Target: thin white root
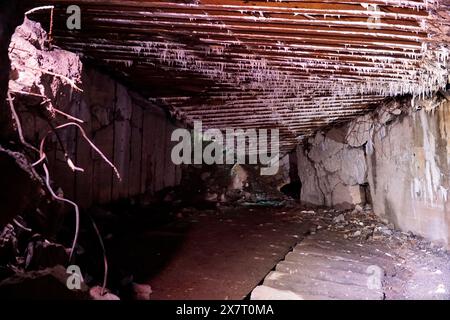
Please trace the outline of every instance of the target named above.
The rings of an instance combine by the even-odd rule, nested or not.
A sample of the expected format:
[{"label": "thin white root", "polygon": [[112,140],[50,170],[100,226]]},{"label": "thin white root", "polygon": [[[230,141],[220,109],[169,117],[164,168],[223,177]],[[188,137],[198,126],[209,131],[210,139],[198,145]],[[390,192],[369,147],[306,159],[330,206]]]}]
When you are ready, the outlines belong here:
[{"label": "thin white root", "polygon": [[108,263],[106,255],[106,251],[103,240],[100,233],[94,220],[91,216],[89,216],[91,220],[93,227],[96,233],[99,240],[100,245],[102,249],[104,265],[104,275],[101,294],[103,296],[105,293],[106,286],[107,282],[108,270]]},{"label": "thin white root", "polygon": [[40,94],[29,92],[18,90],[10,90],[10,92],[18,94],[28,95],[30,96],[39,97],[44,99],[49,100],[46,96]]},{"label": "thin white root", "polygon": [[46,156],[45,152],[44,151],[45,142],[47,137],[50,132],[50,130],[42,139],[40,144],[40,148],[39,152],[40,156],[40,159],[35,162],[30,166],[34,167],[38,165],[38,164],[45,160]]},{"label": "thin white root", "polygon": [[[30,96],[42,98],[44,100],[40,103],[43,104],[48,103],[52,101],[45,96],[40,94],[39,94],[28,92],[17,90],[10,90],[10,92],[17,94],[28,95]],[[51,105],[51,108],[57,113],[67,118],[67,119],[81,123],[84,123],[84,121],[71,115],[64,112],[54,107],[52,103]]]},{"label": "thin white root", "polygon": [[11,98],[11,94],[8,90],[7,96],[9,103],[12,116],[15,122],[21,143],[27,147],[39,153],[39,150],[27,142],[26,141],[24,137],[23,132],[21,125],[20,120],[14,106],[12,96]]},{"label": "thin white root", "polygon": [[77,204],[72,201],[58,196],[51,187],[50,184],[50,180],[49,173],[47,167],[45,163],[43,163],[43,167],[45,174],[45,182],[47,187],[49,191],[53,197],[54,198],[60,201],[68,203],[74,207],[75,211],[75,220],[76,218],[75,227],[75,232],[71,249],[70,254],[69,261],[71,261],[73,256],[78,238],[79,230],[79,209]]},{"label": "thin white root", "polygon": [[54,8],[54,6],[53,5],[49,5],[47,6],[42,6],[31,9],[29,11],[25,12],[25,15],[28,15],[35,12],[45,10],[53,10]]},{"label": "thin white root", "polygon": [[24,226],[15,219],[13,219],[13,222],[19,227],[24,230],[28,232],[32,232],[32,229],[28,228]]},{"label": "thin white root", "polygon": [[60,110],[55,108],[52,105],[53,110],[57,113],[65,117],[70,120],[75,121],[79,123],[84,123],[84,121],[80,119],[70,115],[71,114],[68,114]]},{"label": "thin white root", "polygon": [[[22,130],[20,120],[16,112],[10,92],[8,90],[8,98],[13,118],[16,124],[19,135],[20,141],[25,145],[39,153],[40,159],[31,165],[35,166],[46,160],[46,156],[44,149],[47,136],[53,131],[57,136],[57,130],[70,126],[74,126],[79,129],[83,137],[89,144],[100,156],[106,163],[112,167],[118,179],[121,180],[120,174],[117,169],[112,163],[96,146],[87,136],[83,128],[78,124],[74,122],[66,123],[56,127],[42,138],[39,150],[25,141]],[[75,230],[69,257],[69,261],[72,261],[79,235],[80,217],[79,206],[74,202],[57,195],[50,185],[50,179],[49,172],[45,163],[42,164],[45,175],[45,183],[47,188],[54,199],[67,203],[73,206],[75,211]],[[108,264],[104,242],[94,220],[91,218],[92,223],[99,240],[103,252],[104,270],[104,275],[101,295],[105,294],[108,272]],[[85,172],[82,168],[76,166],[65,152],[65,156],[68,166],[74,171],[78,171]],[[67,114],[54,108],[53,108],[57,113],[61,114],[70,119],[83,123],[83,121]],[[15,219],[12,221],[21,228],[27,231],[31,232],[32,230],[22,225]],[[46,100],[46,97],[29,93],[15,91],[18,93],[34,95],[42,97]]]},{"label": "thin white root", "polygon": [[42,6],[34,8],[26,12],[25,15],[26,16],[32,13],[39,11],[46,10],[50,10],[50,22],[48,36],[48,40],[50,43],[52,39],[53,29],[54,10],[54,6],[52,5],[48,5],[46,6]]},{"label": "thin white root", "polygon": [[76,85],[74,80],[71,79],[63,75],[55,73],[51,71],[43,69],[26,66],[25,65],[22,67],[28,68],[32,70],[37,71],[54,76],[60,78],[68,83],[72,88],[81,92],[83,92],[83,90]]},{"label": "thin white root", "polygon": [[114,164],[100,151],[97,147],[87,136],[83,128],[78,124],[73,122],[70,122],[56,127],[55,129],[61,129],[70,126],[76,126],[80,131],[83,137],[88,143],[100,156],[113,170],[117,176],[118,180],[122,180],[120,174]]},{"label": "thin white root", "polygon": [[[40,152],[40,158],[35,163],[31,164],[32,168],[36,166],[46,159],[46,154],[44,151],[45,143],[47,136],[53,131],[48,131],[46,135],[42,138],[40,145],[39,154]],[[64,156],[66,160],[67,164],[71,170],[75,172],[75,171],[84,172],[84,169],[79,167],[75,165],[66,152],[65,154],[64,152]]]},{"label": "thin white root", "polygon": [[[121,176],[117,169],[114,165],[96,146],[87,136],[83,128],[79,124],[72,122],[68,122],[70,123],[63,124],[59,126],[55,127],[55,131],[69,126],[76,126],[80,131],[83,137],[88,143],[100,156],[113,170],[119,181],[121,181]],[[36,161],[36,162],[32,164],[33,167],[44,161],[46,157],[44,150],[45,143],[47,136],[53,131],[49,131],[41,140],[39,154],[40,152],[40,159]],[[84,171],[82,168],[76,167],[70,159],[66,156],[69,167],[74,171]]]},{"label": "thin white root", "polygon": [[66,153],[67,163],[69,167],[70,167],[72,171],[75,171],[84,172],[84,169],[79,167],[75,166],[73,162],[68,156]]}]

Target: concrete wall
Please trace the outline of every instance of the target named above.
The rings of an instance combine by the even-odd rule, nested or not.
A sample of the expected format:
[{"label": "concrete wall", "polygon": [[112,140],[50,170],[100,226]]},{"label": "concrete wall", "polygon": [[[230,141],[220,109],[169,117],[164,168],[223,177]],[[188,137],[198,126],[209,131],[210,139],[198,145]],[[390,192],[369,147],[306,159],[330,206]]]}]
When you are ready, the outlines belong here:
[{"label": "concrete wall", "polygon": [[[172,131],[178,126],[158,107],[153,105],[138,95],[129,91],[125,87],[108,76],[85,66],[82,75],[84,93],[70,92],[68,88],[60,88],[55,97],[58,108],[85,121],[83,127],[87,134],[100,149],[117,167],[122,177],[122,181],[117,180],[111,168],[94,152],[76,129],[71,128],[60,130],[60,136],[70,157],[79,166],[86,171],[74,173],[68,168],[61,148],[55,136],[51,136],[46,145],[50,171],[54,180],[63,190],[66,196],[77,201],[81,206],[86,207],[94,203],[104,203],[144,193],[153,193],[163,188],[178,185],[181,179],[181,167],[173,164],[170,158],[172,143],[170,139]],[[26,139],[36,145],[49,129],[48,124],[33,113],[28,106],[20,111]]]},{"label": "concrete wall", "polygon": [[409,99],[391,101],[373,113],[358,118],[345,126],[316,134],[297,149],[299,174],[302,184],[301,200],[306,203],[330,206],[350,206],[364,201],[365,196],[363,186],[368,183],[370,187],[370,196],[375,213],[395,224],[399,229],[416,233],[435,241],[450,243],[450,220],[448,192],[450,185],[450,103],[441,97],[436,96],[430,99],[413,102]]},{"label": "concrete wall", "polygon": [[[74,200],[83,207],[87,207],[94,203],[104,203],[145,193],[151,194],[166,187],[178,185],[181,179],[181,167],[174,165],[169,157],[173,144],[170,140],[172,131],[179,125],[163,110],[129,89],[109,76],[83,64],[78,55],[54,47],[50,51],[45,44],[46,35],[39,23],[25,19],[23,24],[15,30],[10,47],[11,67],[9,89],[14,94],[14,103],[19,115],[26,140],[34,145],[39,146],[41,139],[50,132],[45,144],[49,170],[52,178],[68,198]],[[56,112],[55,108],[83,120],[82,127],[95,144],[116,166],[122,177],[121,181],[115,178],[113,171],[89,145],[74,126],[58,130],[60,142],[50,127],[70,121]],[[70,158],[78,167],[84,168],[84,172],[74,172],[68,167],[61,144]],[[76,91],[63,77],[73,80],[82,88],[83,92]],[[63,76],[56,76],[48,71],[57,73]],[[47,97],[49,102],[45,102],[43,97]],[[37,155],[31,155],[32,160]]]},{"label": "concrete wall", "polygon": [[428,111],[424,108],[416,112],[409,111],[405,116],[398,118],[384,129],[385,133],[375,132],[373,136],[374,150],[367,158],[369,170],[368,174],[375,213],[391,221],[400,229],[420,234],[430,239],[448,244],[450,239],[450,214],[447,209],[450,205],[447,195],[450,185],[450,174],[449,170],[450,158],[450,104],[446,102],[435,109]]}]

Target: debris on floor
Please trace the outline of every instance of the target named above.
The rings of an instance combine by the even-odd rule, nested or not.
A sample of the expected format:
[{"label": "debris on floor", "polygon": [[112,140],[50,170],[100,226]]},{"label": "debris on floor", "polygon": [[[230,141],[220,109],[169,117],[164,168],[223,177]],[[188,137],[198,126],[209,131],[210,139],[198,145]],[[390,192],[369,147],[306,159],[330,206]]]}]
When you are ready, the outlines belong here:
[{"label": "debris on floor", "polygon": [[92,300],[120,300],[120,298],[107,290],[108,289],[103,290],[103,288],[98,286],[94,286],[96,287],[92,287],[89,291],[90,297]]},{"label": "debris on floor", "polygon": [[42,270],[25,272],[17,272],[12,276],[0,282],[0,297],[11,299],[26,299],[49,300],[84,300],[89,298],[89,289],[82,281],[80,284],[80,290],[70,290],[67,286],[67,280],[68,276],[65,267],[59,265],[52,268],[47,268]]},{"label": "debris on floor", "polygon": [[153,205],[161,203],[182,209],[187,207],[191,207],[199,209],[213,209],[218,206],[235,206],[242,205],[247,206],[280,207],[286,205],[294,205],[296,201],[279,191],[271,182],[269,177],[260,176],[256,169],[253,166],[236,164],[219,166],[211,165],[193,165],[185,168],[180,186],[172,188],[167,188],[158,192],[153,196],[140,196],[135,201],[143,205]]},{"label": "debris on floor", "polygon": [[305,210],[301,211],[301,220],[310,220],[313,225],[308,236],[289,253],[264,280],[263,285],[256,288],[252,293],[252,299],[422,299],[450,299],[450,271],[447,266],[450,262],[450,255],[445,248],[429,242],[413,234],[395,230],[393,225],[381,220],[371,210],[370,206],[347,211],[325,209]]}]

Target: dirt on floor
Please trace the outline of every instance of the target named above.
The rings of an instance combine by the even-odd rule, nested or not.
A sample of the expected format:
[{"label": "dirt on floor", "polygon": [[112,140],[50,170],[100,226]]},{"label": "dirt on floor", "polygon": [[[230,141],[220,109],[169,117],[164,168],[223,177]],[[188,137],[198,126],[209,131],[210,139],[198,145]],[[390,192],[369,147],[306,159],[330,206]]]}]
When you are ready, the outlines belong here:
[{"label": "dirt on floor", "polygon": [[150,299],[244,299],[274,266],[302,239],[309,229],[308,223],[293,219],[296,213],[282,208],[253,207],[245,208],[221,207],[215,210],[200,211],[192,208],[181,210],[173,221],[163,229],[146,231],[122,236],[115,240],[116,246],[110,249],[114,252],[114,264],[129,274],[133,274],[138,281],[150,284],[153,291]]},{"label": "dirt on floor", "polygon": [[[395,299],[450,299],[450,255],[446,248],[440,245],[432,243],[410,232],[403,232],[396,230],[393,225],[384,221],[374,214],[370,206],[362,207],[357,206],[354,210],[343,211],[326,209],[304,210],[299,212],[301,221],[309,221],[312,225],[309,236],[314,241],[316,233],[322,239],[328,238],[329,243],[338,243],[335,254],[339,255],[337,250],[356,246],[360,249],[355,252],[350,253],[348,259],[356,261],[370,257],[372,252],[385,256],[386,260],[378,263],[384,269],[383,288],[384,299],[390,300]],[[320,235],[326,231],[327,236]]]},{"label": "dirt on floor", "polygon": [[120,245],[111,247],[115,263],[140,282],[148,283],[153,289],[152,299],[244,299],[290,251],[303,240],[326,231],[331,241],[355,244],[361,248],[359,255],[376,250],[391,261],[384,267],[386,273],[383,282],[383,299],[449,299],[450,277],[450,256],[445,249],[410,233],[399,232],[373,214],[370,206],[345,211],[325,209],[307,209],[300,206],[293,208],[255,206],[251,207],[220,207],[210,210],[200,210],[186,207],[174,215],[174,220],[163,228],[121,235],[114,242]]},{"label": "dirt on floor", "polygon": [[[309,255],[329,256],[331,260],[358,261],[370,258],[374,254],[377,258],[375,262],[385,271],[381,297],[385,299],[450,299],[450,255],[445,249],[410,233],[400,232],[374,215],[370,206],[345,211],[322,208],[306,208],[299,205],[286,207],[255,204],[244,206],[219,205],[213,209],[149,207],[144,208],[127,204],[92,209],[90,213],[96,220],[105,242],[109,265],[108,288],[122,299],[136,299],[136,288],[150,289],[140,284],[151,285],[151,299],[248,299],[253,289],[263,283],[264,279],[284,260],[297,250],[307,250]],[[82,220],[82,225],[75,263],[82,266],[84,279],[89,286],[100,285],[103,274],[103,262],[97,239]],[[48,261],[47,256],[53,257],[55,252],[65,253],[63,249],[39,238],[34,238],[33,253],[23,258],[25,266],[52,266],[59,262]],[[0,249],[13,248],[16,228],[10,225],[1,237]],[[300,266],[293,266],[314,281],[316,268],[308,271]],[[321,275],[332,279],[337,275],[332,271]],[[16,269],[16,274],[27,273],[27,267],[22,271]],[[365,276],[363,271],[358,277]]]}]

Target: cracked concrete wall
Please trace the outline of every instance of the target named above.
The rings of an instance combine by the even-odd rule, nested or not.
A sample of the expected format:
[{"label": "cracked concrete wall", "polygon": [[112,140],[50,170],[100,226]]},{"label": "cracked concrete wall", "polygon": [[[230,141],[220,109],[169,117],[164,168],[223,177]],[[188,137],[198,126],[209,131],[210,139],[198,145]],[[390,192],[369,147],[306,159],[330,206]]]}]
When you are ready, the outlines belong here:
[{"label": "cracked concrete wall", "polygon": [[[58,131],[63,144],[69,156],[85,172],[73,172],[67,165],[63,150],[55,135],[51,134],[46,141],[46,152],[52,179],[60,186],[67,197],[75,201],[84,208],[94,203],[106,203],[116,200],[146,193],[152,194],[166,187],[178,185],[181,179],[181,167],[172,163],[170,156],[172,147],[171,132],[181,124],[174,120],[162,109],[107,75],[86,64],[83,65],[77,55],[57,48],[48,49],[44,44],[45,31],[36,23],[26,19],[24,23],[15,33],[10,47],[12,64],[9,87],[14,93],[15,98],[14,103],[19,115],[26,140],[36,146],[51,128],[42,113],[54,122],[59,124],[67,122],[65,118],[52,113],[43,101],[42,96],[48,97],[53,106],[84,121],[82,125],[88,136],[116,166],[122,177],[122,181],[117,180],[112,170],[88,144],[73,126]],[[81,79],[83,92],[76,91],[66,81],[40,70],[52,71],[72,79]]]},{"label": "cracked concrete wall", "polygon": [[[54,156],[50,161],[55,171],[55,181],[63,187],[67,194],[84,206],[88,206],[94,203],[105,203],[142,194],[152,194],[166,187],[178,185],[181,180],[181,167],[176,165],[171,161],[170,152],[174,144],[171,140],[171,134],[179,125],[171,120],[165,111],[149,102],[137,93],[133,92],[107,75],[85,66],[82,74],[84,93],[71,99],[64,111],[81,118],[85,121],[84,127],[88,134],[102,151],[117,167],[122,177],[121,181],[115,178],[113,172],[104,162],[87,144],[75,130],[66,130],[64,140],[77,164],[84,168],[86,172],[74,174],[68,170],[61,150],[55,138],[52,142],[52,146],[55,151]],[[42,132],[42,128],[35,126],[35,131]]]},{"label": "cracked concrete wall", "polygon": [[374,208],[375,212],[396,225],[399,229],[419,234],[431,240],[449,245],[450,223],[449,203],[447,195],[450,185],[450,102],[439,102],[439,98],[435,97],[431,99],[419,101],[411,108],[405,103],[403,114],[384,127],[380,126],[373,131],[373,150],[367,155],[368,173]]},{"label": "cracked concrete wall", "polygon": [[301,201],[308,204],[342,207],[348,207],[364,201],[364,192],[359,187],[368,183],[370,188],[370,198],[375,213],[393,223],[399,229],[421,235],[431,240],[446,244],[450,244],[450,220],[448,192],[450,184],[450,103],[439,94],[428,99],[416,100],[406,97],[389,101],[374,112],[357,118],[348,124],[325,132],[320,132],[297,147],[299,176],[302,182]]},{"label": "cracked concrete wall", "polygon": [[367,184],[365,155],[363,146],[353,146],[347,143],[346,127],[332,129],[327,132],[320,132],[308,140],[304,145],[300,145],[297,149],[298,167],[299,176],[302,184],[300,199],[303,203],[318,205],[333,206],[341,208],[350,208],[356,204],[361,204],[365,202],[364,195],[361,185]]},{"label": "cracked concrete wall", "polygon": [[[70,89],[62,88],[55,98],[60,110],[84,120],[83,128],[95,144],[116,166],[122,177],[122,181],[117,180],[111,168],[92,150],[76,129],[70,128],[60,131],[60,136],[70,157],[79,166],[83,168],[85,172],[72,172],[67,166],[63,151],[54,134],[46,142],[49,167],[53,178],[69,198],[74,200],[84,208],[96,203],[105,203],[142,194],[152,194],[166,187],[178,185],[181,179],[181,167],[174,165],[169,155],[174,142],[170,140],[172,131],[178,127],[161,108],[151,104],[138,94],[131,91],[107,75],[84,65],[82,73],[84,93],[70,93]],[[26,139],[36,146],[49,129],[48,124],[34,114],[33,109],[23,107],[19,109]]]}]

